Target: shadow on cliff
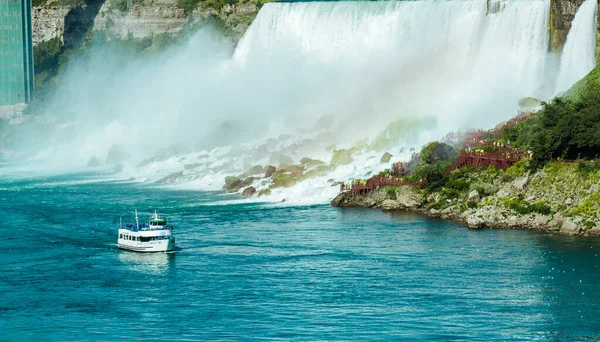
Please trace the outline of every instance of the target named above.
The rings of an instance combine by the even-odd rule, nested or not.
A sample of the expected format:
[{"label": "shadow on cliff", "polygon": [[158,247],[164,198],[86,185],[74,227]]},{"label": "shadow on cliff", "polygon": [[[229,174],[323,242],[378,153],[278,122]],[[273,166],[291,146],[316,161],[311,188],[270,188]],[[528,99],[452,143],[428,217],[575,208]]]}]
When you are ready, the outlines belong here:
[{"label": "shadow on cliff", "polygon": [[106,0],[86,0],[86,7],[78,6],[69,11],[64,20],[64,34],[63,36],[65,48],[77,48],[83,43],[86,35],[93,27],[94,21],[105,1]]}]

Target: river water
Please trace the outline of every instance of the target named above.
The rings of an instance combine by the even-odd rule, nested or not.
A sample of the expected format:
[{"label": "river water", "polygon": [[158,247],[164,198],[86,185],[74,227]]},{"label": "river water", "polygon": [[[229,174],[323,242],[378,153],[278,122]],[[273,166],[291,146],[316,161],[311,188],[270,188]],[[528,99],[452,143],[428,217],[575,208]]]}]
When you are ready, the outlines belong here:
[{"label": "river water", "polygon": [[[328,205],[296,206],[249,203],[226,204],[231,197],[216,193],[162,189],[144,185],[96,180],[94,175],[81,174],[64,176],[0,180],[0,209],[3,237],[0,241],[0,340],[284,340],[461,339],[496,340],[600,339],[600,275],[598,271],[600,239],[544,235],[536,232],[501,230],[472,231],[450,222],[406,214],[384,213],[378,210],[332,208]],[[167,215],[175,226],[179,251],[171,254],[137,254],[119,250],[116,245],[118,219],[130,220],[136,207],[145,218],[155,209]]]}]

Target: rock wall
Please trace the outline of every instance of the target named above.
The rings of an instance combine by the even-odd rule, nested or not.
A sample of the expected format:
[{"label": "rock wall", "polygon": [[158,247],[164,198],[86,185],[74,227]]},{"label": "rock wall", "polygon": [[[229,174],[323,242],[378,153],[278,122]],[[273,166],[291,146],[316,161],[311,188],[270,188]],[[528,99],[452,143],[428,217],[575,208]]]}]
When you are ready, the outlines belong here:
[{"label": "rock wall", "polygon": [[32,34],[34,47],[41,42],[48,41],[58,36],[63,40],[64,30],[64,24],[66,15],[70,12],[70,8],[54,6],[52,7],[34,7],[32,11],[33,30]]},{"label": "rock wall", "polygon": [[[147,0],[130,5],[123,11],[111,5],[111,1],[107,0],[88,1],[89,6],[71,8],[51,5],[33,8],[33,35],[34,47],[41,42],[50,40],[58,36],[66,43],[79,40],[82,35],[81,32],[73,32],[82,27],[87,29],[88,23],[93,23],[93,31],[101,31],[118,38],[125,38],[131,35],[135,38],[145,38],[155,34],[168,33],[174,34],[180,31],[186,23],[187,19],[184,11],[176,6],[176,0]],[[213,15],[222,20],[226,28],[232,31],[236,40],[242,36],[259,10],[255,3],[250,1],[246,1],[231,5],[226,5],[220,10],[198,8],[191,13],[191,21],[195,22]]]},{"label": "rock wall", "polygon": [[[585,0],[551,0],[550,17],[549,30],[550,28],[550,51],[561,53],[564,46],[574,18],[579,8],[584,1]],[[598,36],[596,46],[597,63],[600,63],[600,19],[597,23],[597,34]],[[600,6],[598,6],[599,15],[600,13]]]}]

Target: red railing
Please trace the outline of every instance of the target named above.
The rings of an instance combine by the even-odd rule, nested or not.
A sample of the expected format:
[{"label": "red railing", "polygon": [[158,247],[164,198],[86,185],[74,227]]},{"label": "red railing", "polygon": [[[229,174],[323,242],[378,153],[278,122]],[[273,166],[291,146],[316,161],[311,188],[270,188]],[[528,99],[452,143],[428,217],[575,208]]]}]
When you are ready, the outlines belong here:
[{"label": "red railing", "polygon": [[358,181],[354,181],[350,186],[343,184],[340,185],[340,192],[347,192],[353,195],[357,195],[364,194],[383,186],[408,186],[422,188],[426,188],[426,180],[415,182],[404,181],[400,179],[396,178],[391,178],[380,176],[374,176],[369,179],[365,182]]},{"label": "red railing", "polygon": [[490,166],[505,170],[512,165],[520,160],[529,156],[527,153],[520,152],[509,148],[503,148],[495,151],[461,151],[459,157],[449,168],[445,170],[444,175],[448,175],[453,171],[459,168],[475,166],[475,167]]}]

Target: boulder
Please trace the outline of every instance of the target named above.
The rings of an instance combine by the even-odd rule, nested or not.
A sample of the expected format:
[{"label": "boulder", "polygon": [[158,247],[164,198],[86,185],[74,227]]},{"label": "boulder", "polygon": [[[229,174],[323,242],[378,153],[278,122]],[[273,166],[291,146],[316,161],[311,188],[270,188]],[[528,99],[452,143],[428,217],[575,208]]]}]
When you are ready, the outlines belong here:
[{"label": "boulder", "polygon": [[223,187],[223,189],[230,193],[239,191],[241,188],[246,187],[251,185],[254,180],[254,178],[253,177],[249,177],[244,179],[243,180],[238,177],[233,176],[229,176],[225,178],[225,184]]},{"label": "boulder", "polygon": [[252,196],[256,193],[256,189],[254,187],[250,186],[246,188],[242,191],[242,196],[247,198]]},{"label": "boulder", "polygon": [[258,191],[258,195],[257,195],[258,197],[267,196],[271,195],[271,190],[269,189],[260,189],[262,190]]},{"label": "boulder", "polygon": [[479,202],[480,200],[480,196],[477,190],[474,190],[469,193],[468,198],[469,201]]},{"label": "boulder", "polygon": [[422,201],[422,197],[417,188],[406,186],[401,186],[397,188],[396,195],[396,201],[400,207],[413,209],[419,207]]},{"label": "boulder", "polygon": [[337,207],[341,205],[340,204],[344,202],[345,196],[345,194],[343,193],[339,193],[331,202],[331,206]]},{"label": "boulder", "polygon": [[123,147],[119,145],[112,145],[107,154],[107,157],[105,163],[109,165],[115,165],[127,161],[128,157],[128,156],[124,151]]},{"label": "boulder", "polygon": [[387,199],[382,202],[381,207],[382,210],[397,210],[400,208],[400,204],[395,200],[389,199]]},{"label": "boulder", "polygon": [[264,177],[267,178],[271,177],[276,170],[276,167],[271,165],[267,165],[265,168],[265,172]]},{"label": "boulder", "polygon": [[308,168],[317,166],[325,164],[323,161],[318,160],[305,157],[300,160],[300,164]]},{"label": "boulder", "polygon": [[99,167],[101,165],[99,161],[96,157],[91,157],[88,162],[87,165],[87,167],[92,167],[90,168]]},{"label": "boulder", "polygon": [[380,159],[380,162],[383,163],[389,163],[392,157],[392,154],[388,153],[390,152],[385,152]]},{"label": "boulder", "polygon": [[353,161],[352,154],[352,150],[342,149],[338,150],[333,150],[333,155],[332,159],[331,164],[336,165],[345,165],[349,164]]},{"label": "boulder", "polygon": [[574,222],[571,219],[565,218],[561,227],[560,230],[561,233],[566,234],[574,235],[578,233],[579,231],[579,226]]},{"label": "boulder", "polygon": [[484,220],[480,217],[474,214],[472,214],[467,217],[467,226],[472,229],[475,229],[482,228],[484,223]]},{"label": "boulder", "polygon": [[[283,187],[290,187],[296,184],[297,182],[297,176],[292,173],[286,172],[282,172],[280,173],[275,173],[272,177],[273,183],[272,187],[274,188]],[[280,170],[276,171],[279,172]]]},{"label": "boulder", "polygon": [[541,101],[535,98],[531,97],[527,97],[520,99],[518,103],[521,108],[535,108],[540,106],[541,105]]},{"label": "boulder", "polygon": [[170,183],[174,182],[175,181],[183,176],[183,171],[178,171],[180,172],[175,172],[156,181],[155,183],[159,184]]}]

